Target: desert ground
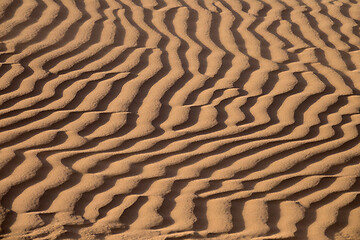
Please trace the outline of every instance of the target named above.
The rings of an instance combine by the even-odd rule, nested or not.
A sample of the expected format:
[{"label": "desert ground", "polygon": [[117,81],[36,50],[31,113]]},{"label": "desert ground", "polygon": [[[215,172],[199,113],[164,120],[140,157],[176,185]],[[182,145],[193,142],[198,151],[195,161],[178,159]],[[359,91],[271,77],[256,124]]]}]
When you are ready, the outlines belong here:
[{"label": "desert ground", "polygon": [[360,240],[360,2],[356,0],[0,0],[0,239],[10,240],[49,239],[170,240],[204,239],[225,240]]}]

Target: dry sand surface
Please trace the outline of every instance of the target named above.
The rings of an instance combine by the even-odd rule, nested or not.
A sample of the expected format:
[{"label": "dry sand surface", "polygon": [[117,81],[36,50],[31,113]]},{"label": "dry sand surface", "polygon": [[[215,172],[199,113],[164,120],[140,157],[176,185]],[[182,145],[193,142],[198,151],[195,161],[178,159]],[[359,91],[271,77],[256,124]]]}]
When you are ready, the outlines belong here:
[{"label": "dry sand surface", "polygon": [[110,239],[114,240],[215,239],[360,240],[360,2],[355,0],[7,0],[0,0],[0,239]]}]

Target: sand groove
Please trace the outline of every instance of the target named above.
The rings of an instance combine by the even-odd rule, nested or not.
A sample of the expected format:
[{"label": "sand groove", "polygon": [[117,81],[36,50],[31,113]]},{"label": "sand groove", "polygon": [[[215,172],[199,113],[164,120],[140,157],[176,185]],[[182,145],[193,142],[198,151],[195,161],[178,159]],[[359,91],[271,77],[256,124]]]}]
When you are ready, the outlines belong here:
[{"label": "sand groove", "polygon": [[75,1],[47,0],[0,1],[0,238],[7,239],[261,239],[296,239],[327,240],[360,239],[360,136],[360,4],[353,0],[148,0],[97,0]]}]

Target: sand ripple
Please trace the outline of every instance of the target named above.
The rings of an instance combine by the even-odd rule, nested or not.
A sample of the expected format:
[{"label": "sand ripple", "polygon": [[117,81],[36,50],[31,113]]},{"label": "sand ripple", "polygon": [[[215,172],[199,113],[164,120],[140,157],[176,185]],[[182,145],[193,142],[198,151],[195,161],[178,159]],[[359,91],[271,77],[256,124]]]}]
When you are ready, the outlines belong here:
[{"label": "sand ripple", "polygon": [[254,239],[296,239],[327,240],[360,239],[360,80],[360,4],[354,0],[116,0],[63,1],[59,0],[1,0],[0,8],[0,238],[8,239]]}]

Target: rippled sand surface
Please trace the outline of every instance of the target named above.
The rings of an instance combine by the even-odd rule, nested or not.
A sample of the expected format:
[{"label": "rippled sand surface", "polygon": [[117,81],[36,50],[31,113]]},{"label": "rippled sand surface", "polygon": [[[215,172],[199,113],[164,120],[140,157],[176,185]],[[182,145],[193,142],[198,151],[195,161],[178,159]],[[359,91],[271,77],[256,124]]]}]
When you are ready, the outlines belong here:
[{"label": "rippled sand surface", "polygon": [[360,240],[360,2],[355,0],[54,0],[0,0],[0,239],[36,239],[149,239],[158,240],[169,239],[340,240]]}]

